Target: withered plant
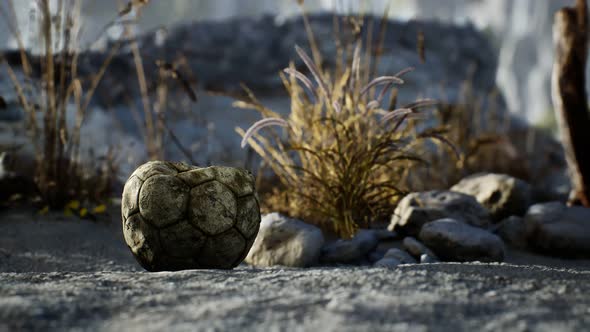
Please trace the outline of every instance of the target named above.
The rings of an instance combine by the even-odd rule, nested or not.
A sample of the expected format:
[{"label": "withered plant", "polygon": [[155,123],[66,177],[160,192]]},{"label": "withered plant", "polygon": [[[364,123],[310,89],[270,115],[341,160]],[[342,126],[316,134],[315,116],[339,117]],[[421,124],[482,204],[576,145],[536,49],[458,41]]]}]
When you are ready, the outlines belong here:
[{"label": "withered plant", "polygon": [[520,156],[518,147],[513,144],[510,136],[512,116],[507,112],[501,110],[496,104],[497,95],[493,92],[486,96],[476,96],[473,92],[470,82],[464,82],[459,101],[455,103],[439,102],[431,118],[437,128],[444,129],[445,136],[456,148],[457,156],[448,154],[447,146],[436,142],[427,151],[429,166],[415,165],[407,174],[405,178],[407,185],[417,190],[447,189],[466,176],[481,172],[492,172],[507,173],[518,177],[525,178],[529,176],[526,166],[520,162],[516,162]]},{"label": "withered plant", "polygon": [[[368,59],[371,51],[364,52],[362,37],[358,31],[352,50],[339,52],[336,69],[332,71],[322,68],[321,55],[313,39],[310,39],[314,60],[299,46],[296,51],[311,75],[312,79],[296,69],[293,63],[281,75],[291,101],[290,115],[284,117],[262,105],[247,88],[248,98],[234,103],[238,107],[258,110],[264,118],[254,124],[247,130],[236,128],[243,138],[242,147],[249,145],[273,171],[280,181],[281,187],[275,190],[274,197],[267,201],[274,209],[319,225],[324,229],[345,238],[353,236],[360,227],[368,227],[389,217],[399,199],[410,189],[399,184],[413,164],[424,163],[424,142],[434,140],[450,145],[442,130],[429,128],[420,129],[412,123],[426,114],[424,110],[435,105],[436,101],[425,99],[394,109],[395,93],[390,100],[384,100],[393,87],[404,83],[403,77],[413,70],[408,68],[390,76],[381,76],[369,81],[373,67]],[[267,128],[268,135],[263,135],[260,130]],[[309,23],[304,21],[309,32]],[[276,128],[282,128],[282,135]]]},{"label": "withered plant", "polygon": [[[34,178],[44,203],[53,208],[61,208],[70,200],[89,200],[98,201],[105,200],[110,194],[110,184],[115,166],[111,152],[102,160],[82,160],[80,150],[81,142],[84,138],[82,130],[90,108],[91,100],[97,87],[121,43],[116,43],[109,51],[106,59],[96,73],[90,77],[82,77],[78,72],[79,42],[78,35],[81,0],[58,0],[56,4],[57,8],[50,8],[50,0],[37,0],[30,14],[31,24],[38,22],[39,31],[32,31],[40,41],[42,49],[39,55],[31,55],[27,50],[18,24],[12,0],[5,0],[0,7],[0,14],[19,45],[21,77],[1,54],[0,58],[14,87],[25,115],[26,127],[33,144],[35,155],[36,169]],[[73,109],[75,113],[74,121],[67,122],[68,111]]]}]

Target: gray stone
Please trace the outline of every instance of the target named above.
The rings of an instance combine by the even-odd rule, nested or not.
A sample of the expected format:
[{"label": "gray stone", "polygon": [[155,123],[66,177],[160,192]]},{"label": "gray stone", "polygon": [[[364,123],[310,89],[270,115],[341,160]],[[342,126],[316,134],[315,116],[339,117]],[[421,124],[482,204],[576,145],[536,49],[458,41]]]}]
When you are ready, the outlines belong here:
[{"label": "gray stone", "polygon": [[490,211],[491,218],[497,222],[511,216],[523,216],[533,202],[533,192],[529,184],[521,180],[508,175],[488,173],[490,174],[478,174],[470,176],[462,180],[451,188],[450,190],[474,196],[477,200],[480,203]]},{"label": "gray stone", "polygon": [[385,253],[384,258],[393,258],[397,260],[402,264],[416,264],[417,262],[418,261],[407,252],[403,250],[396,248],[391,248]]},{"label": "gray stone", "polygon": [[259,232],[257,237],[251,249],[246,258],[246,263],[260,267],[266,267],[278,265],[294,267],[308,267],[316,264],[320,255],[320,251],[324,243],[324,238],[320,229],[315,226],[305,223],[299,220],[289,218],[277,213],[263,215]]},{"label": "gray stone", "polygon": [[[562,164],[550,166],[553,171],[543,177],[538,181],[531,184],[534,186],[533,195],[533,201],[537,203],[548,202],[561,202],[565,203],[568,201],[570,192],[572,191],[572,187],[565,161]],[[551,159],[557,159],[556,164],[559,160],[559,158],[566,160],[564,156],[559,155]],[[544,165],[543,170],[546,170],[549,166]],[[561,144],[560,146],[561,151],[563,151]]]},{"label": "gray stone", "polygon": [[379,239],[376,232],[372,230],[368,230],[360,229],[352,239],[348,240],[340,239],[332,243],[327,244],[321,249],[320,261],[329,264],[346,264],[357,263],[363,260],[370,252],[376,248],[379,243]]},{"label": "gray stone", "polygon": [[392,216],[388,229],[392,231],[397,231],[407,235],[414,236],[418,235],[422,226],[426,223],[445,218],[451,218],[478,227],[488,227],[490,223],[490,219],[488,211],[470,195],[449,191],[430,191],[409,194],[400,201]]},{"label": "gray stone", "polygon": [[437,256],[446,261],[457,261],[461,262],[474,261],[490,262],[503,261],[505,254],[504,244],[499,237],[485,230],[451,219],[443,219],[425,224],[420,233],[420,240],[437,254]]},{"label": "gray stone", "polygon": [[502,238],[506,244],[508,244],[514,247],[523,249],[527,247],[527,241],[526,230],[523,218],[515,216],[510,217],[505,219],[498,224],[498,228],[493,232]]},{"label": "gray stone", "polygon": [[424,254],[420,256],[420,263],[422,264],[426,264],[439,263],[440,261],[435,257],[431,256],[427,254]]},{"label": "gray stone", "polygon": [[399,238],[399,235],[395,232],[390,231],[386,229],[371,229],[371,230],[375,235],[379,241],[388,241],[395,240]]},{"label": "gray stone", "polygon": [[384,257],[384,258],[380,260],[375,263],[374,264],[375,267],[388,268],[395,268],[402,264],[402,262],[392,257]]},{"label": "gray stone", "polygon": [[382,259],[385,255],[387,251],[387,250],[379,248],[377,248],[377,249],[373,251],[367,256],[368,260],[370,263],[374,263]]},{"label": "gray stone", "polygon": [[424,244],[412,237],[406,237],[403,241],[403,245],[405,249],[415,257],[420,257],[425,254],[432,257],[436,257],[436,255],[427,247]]},{"label": "gray stone", "polygon": [[524,218],[526,236],[530,245],[534,248],[544,253],[557,256],[572,257],[590,257],[590,209],[581,207],[568,207],[562,203],[558,202],[552,202],[552,203],[538,204],[531,207]]}]

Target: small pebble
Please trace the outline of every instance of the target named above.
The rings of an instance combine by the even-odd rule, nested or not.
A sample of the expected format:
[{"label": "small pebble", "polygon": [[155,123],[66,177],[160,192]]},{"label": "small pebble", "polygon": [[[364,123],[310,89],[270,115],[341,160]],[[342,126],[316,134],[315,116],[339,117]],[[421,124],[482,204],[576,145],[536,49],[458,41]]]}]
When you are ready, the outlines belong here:
[{"label": "small pebble", "polygon": [[440,262],[438,259],[427,254],[424,254],[420,256],[420,263],[425,264],[437,263]]},{"label": "small pebble", "polygon": [[390,249],[385,253],[384,258],[391,258],[395,259],[399,261],[403,264],[416,264],[417,260],[408,253],[405,251],[397,248],[393,248],[391,249]]},{"label": "small pebble", "polygon": [[391,268],[395,268],[401,264],[402,263],[398,260],[394,258],[383,258],[375,263],[374,266],[376,267]]}]

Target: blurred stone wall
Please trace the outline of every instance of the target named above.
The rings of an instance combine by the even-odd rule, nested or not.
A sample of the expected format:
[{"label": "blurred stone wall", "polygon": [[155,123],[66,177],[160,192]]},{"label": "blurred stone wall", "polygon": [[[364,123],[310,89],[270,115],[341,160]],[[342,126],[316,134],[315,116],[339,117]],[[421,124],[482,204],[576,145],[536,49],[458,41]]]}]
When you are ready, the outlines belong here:
[{"label": "blurred stone wall", "polygon": [[[312,11],[335,9],[340,12],[358,11],[367,8],[375,13],[382,13],[387,4],[390,4],[390,17],[400,19],[421,18],[460,23],[472,22],[493,40],[499,54],[499,68],[496,80],[505,97],[509,108],[534,122],[538,121],[551,111],[550,92],[550,75],[553,56],[551,30],[553,13],[560,7],[573,2],[572,0],[369,0],[316,0],[306,2],[306,6]],[[168,0],[164,1],[153,1],[144,12],[140,30],[148,30],[184,21],[203,20],[221,20],[236,16],[257,16],[264,13],[275,14],[278,20],[300,13],[295,0],[204,0],[200,1],[188,0]],[[82,8],[85,36],[90,39],[96,37],[95,32],[113,18],[118,3],[124,2],[116,0],[82,0]],[[26,26],[29,14],[29,9],[34,0],[13,0],[17,5],[18,16],[21,26]],[[5,26],[0,24],[0,41],[10,41]]]}]

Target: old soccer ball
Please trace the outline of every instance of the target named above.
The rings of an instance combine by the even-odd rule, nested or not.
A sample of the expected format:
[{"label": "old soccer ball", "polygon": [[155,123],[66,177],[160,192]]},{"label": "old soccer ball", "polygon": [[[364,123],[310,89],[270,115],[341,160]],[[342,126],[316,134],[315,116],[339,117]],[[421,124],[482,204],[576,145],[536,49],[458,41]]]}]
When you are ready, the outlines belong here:
[{"label": "old soccer ball", "polygon": [[125,185],[122,198],[122,216],[124,239],[138,261],[148,271],[170,271],[187,269],[210,268],[230,269],[241,263],[246,256],[258,233],[260,221],[259,201],[254,187],[254,176],[249,172],[242,169],[215,166],[204,168],[199,168],[180,163],[153,161],[140,166],[130,177]]}]

